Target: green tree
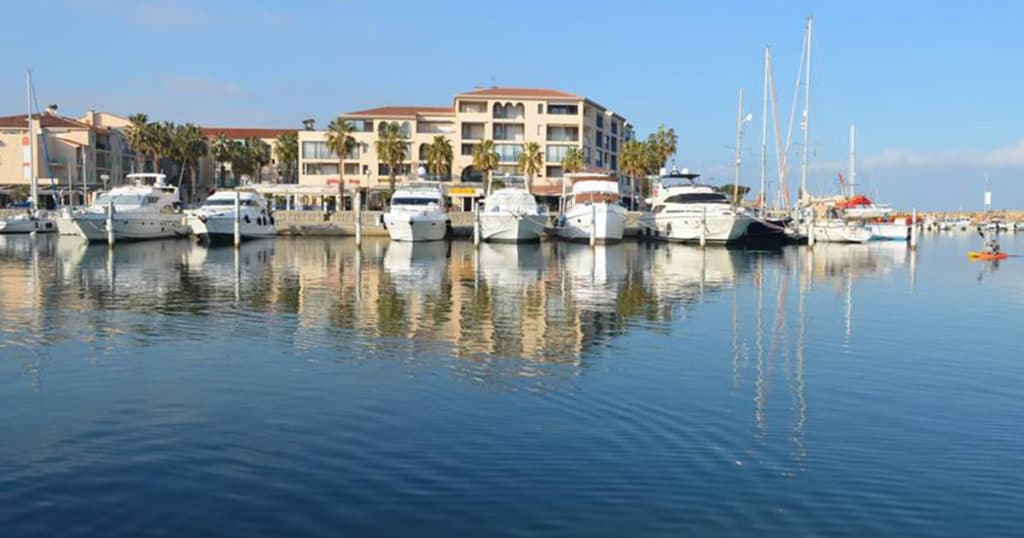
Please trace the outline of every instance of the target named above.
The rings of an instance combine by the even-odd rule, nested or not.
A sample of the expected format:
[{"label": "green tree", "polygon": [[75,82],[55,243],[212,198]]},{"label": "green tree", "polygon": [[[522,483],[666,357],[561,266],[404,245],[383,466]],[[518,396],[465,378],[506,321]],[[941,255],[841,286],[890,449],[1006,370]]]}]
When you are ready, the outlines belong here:
[{"label": "green tree", "polygon": [[569,174],[581,172],[585,167],[584,151],[578,147],[570,147],[567,151],[562,161],[562,166],[565,173]]},{"label": "green tree", "polygon": [[408,146],[408,141],[397,122],[392,122],[385,125],[374,144],[378,156],[378,160],[388,166],[389,174],[389,186],[392,193],[395,189],[396,179],[396,171],[405,159]]},{"label": "green tree", "polygon": [[271,149],[269,145],[258,137],[254,136],[246,140],[246,148],[249,154],[249,159],[251,162],[254,170],[255,182],[258,183],[261,181],[261,172],[263,167],[271,162]]},{"label": "green tree", "polygon": [[293,131],[289,131],[280,134],[275,141],[274,149],[274,153],[278,161],[284,168],[284,177],[285,183],[291,183],[293,178],[292,172],[298,160],[299,150],[297,133]]},{"label": "green tree", "polygon": [[653,149],[657,157],[659,169],[666,166],[669,158],[677,152],[678,138],[673,128],[666,129],[663,125],[659,125],[658,130],[648,137],[648,143]]},{"label": "green tree", "polygon": [[647,163],[647,169],[642,181],[641,188],[642,196],[647,197],[651,196],[651,186],[649,176],[657,174],[664,165],[666,159],[662,156],[664,152],[658,148],[657,145],[648,140],[644,145],[644,153]]},{"label": "green tree", "polygon": [[126,136],[128,144],[135,154],[135,159],[137,166],[137,172],[144,172],[146,154],[149,150],[148,143],[148,129],[149,125],[148,116],[142,112],[129,116],[130,123],[126,131]]},{"label": "green tree", "polygon": [[165,158],[173,156],[174,150],[174,133],[177,126],[172,122],[165,121],[157,123],[150,123],[147,129],[149,133],[149,150],[153,157],[154,167],[154,172],[160,172],[162,168],[160,165],[161,161]]},{"label": "green tree", "polygon": [[224,183],[224,164],[231,161],[233,148],[230,140],[228,140],[222,131],[213,142],[210,147],[210,153],[218,165],[218,178],[214,186],[222,186]]},{"label": "green tree", "polygon": [[199,159],[208,153],[207,138],[200,127],[190,123],[180,126],[176,126],[171,134],[171,144],[170,155],[180,163],[179,181],[180,186],[186,166],[190,171],[190,201],[196,201],[196,173]]},{"label": "green tree", "polygon": [[623,172],[630,176],[631,190],[630,207],[634,210],[634,197],[637,193],[637,179],[643,180],[648,175],[650,163],[648,154],[647,143],[635,140],[631,140],[624,143],[620,152],[620,166]]},{"label": "green tree", "polygon": [[520,172],[526,176],[526,189],[528,193],[532,192],[532,184],[534,176],[540,172],[543,166],[543,156],[538,142],[529,142],[525,144],[523,151],[520,155],[518,161],[518,167]]},{"label": "green tree", "polygon": [[492,172],[498,167],[499,157],[494,148],[494,140],[486,139],[479,144],[474,146],[472,153],[473,163],[474,168],[484,173],[487,179],[485,189],[485,193],[490,193],[492,188]]},{"label": "green tree", "polygon": [[432,144],[427,147],[427,152],[426,156],[428,169],[431,175],[440,178],[449,174],[454,156],[451,142],[442,135],[438,135],[433,138]]},{"label": "green tree", "polygon": [[352,135],[354,128],[350,122],[345,121],[340,115],[329,123],[326,133],[326,143],[327,149],[336,155],[338,159],[338,184],[339,194],[343,196],[344,184],[343,178],[344,166],[344,159],[348,154],[356,149],[357,143],[355,139]]},{"label": "green tree", "polygon": [[240,184],[240,179],[242,175],[251,175],[254,170],[253,162],[248,145],[233,139],[230,143],[229,158],[235,180],[235,185]]},{"label": "green tree", "polygon": [[[751,188],[743,185],[726,184],[719,187],[720,191],[727,193],[731,199],[734,195],[736,198],[735,203],[741,200],[750,192]],[[735,190],[735,196],[734,193],[734,188]]]}]

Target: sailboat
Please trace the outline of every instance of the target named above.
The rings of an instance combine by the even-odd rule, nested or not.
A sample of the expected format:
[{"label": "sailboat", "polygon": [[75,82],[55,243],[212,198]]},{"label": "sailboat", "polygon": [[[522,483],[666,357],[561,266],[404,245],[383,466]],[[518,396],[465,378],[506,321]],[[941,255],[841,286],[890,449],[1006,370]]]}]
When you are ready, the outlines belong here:
[{"label": "sailboat", "polygon": [[827,206],[824,219],[815,219],[812,225],[816,241],[839,243],[863,243],[872,239],[873,231],[866,223],[867,219],[875,219],[887,216],[892,210],[875,206],[873,202],[865,196],[856,194],[855,144],[856,136],[855,126],[851,125],[850,132],[850,162],[849,169],[850,177],[847,183],[847,191],[844,198]]},{"label": "sailboat", "polygon": [[[21,233],[51,233],[56,231],[56,226],[47,213],[38,209],[38,177],[36,169],[36,143],[35,124],[32,114],[32,93],[31,70],[26,72],[27,112],[27,128],[26,135],[23,140],[23,151],[27,153],[28,160],[24,163],[27,167],[25,171],[30,183],[30,207],[25,214],[8,218],[0,221],[0,233],[8,234]],[[40,129],[42,124],[42,116],[40,116]]]}]

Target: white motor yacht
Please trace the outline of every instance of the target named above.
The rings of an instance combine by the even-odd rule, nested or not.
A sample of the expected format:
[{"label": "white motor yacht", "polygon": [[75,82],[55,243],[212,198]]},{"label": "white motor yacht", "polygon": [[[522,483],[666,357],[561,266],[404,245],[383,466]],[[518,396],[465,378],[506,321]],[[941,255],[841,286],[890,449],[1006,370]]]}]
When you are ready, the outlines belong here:
[{"label": "white motor yacht", "polygon": [[188,236],[188,228],[181,213],[178,189],[165,183],[166,175],[157,173],[127,175],[131,184],[114,188],[96,197],[93,203],[71,219],[80,236],[90,241],[105,241],[107,237],[107,211],[113,208],[113,232],[116,240],[141,240]]},{"label": "white motor yacht", "polygon": [[596,243],[612,243],[620,241],[623,237],[628,210],[619,204],[620,196],[618,183],[614,177],[606,173],[582,173],[570,174],[564,178],[572,183],[571,194],[564,200],[565,208],[558,222],[558,234],[560,238],[572,241],[588,241],[593,233]]},{"label": "white motor yacht", "polygon": [[663,175],[659,178],[653,197],[649,202],[650,208],[641,219],[641,226],[645,233],[663,240],[679,242],[699,242],[702,235],[707,243],[728,243],[736,241],[743,237],[754,218],[747,210],[732,205],[728,197],[717,188],[695,182],[700,175],[685,169],[681,172],[675,171]]},{"label": "white motor yacht", "polygon": [[0,233],[7,234],[52,233],[56,231],[56,224],[46,211],[37,211],[33,212],[29,210],[25,214],[9,217],[5,219],[0,219]]},{"label": "white motor yacht", "polygon": [[831,243],[865,243],[873,238],[873,230],[862,221],[846,220],[838,218],[827,218],[818,220],[813,223],[814,238],[816,242]]},{"label": "white motor yacht", "polygon": [[434,241],[441,240],[448,236],[451,228],[450,218],[445,209],[444,193],[439,182],[412,182],[398,187],[391,198],[390,209],[382,218],[392,241]]},{"label": "white motor yacht", "polygon": [[[205,241],[216,242],[232,242],[234,235],[235,213],[235,191],[217,191],[205,200],[202,205],[187,218],[187,223],[191,229],[192,234]],[[265,198],[257,192],[238,192],[239,200],[239,230],[241,239],[246,239],[275,236],[277,232],[275,221]]]},{"label": "white motor yacht", "polygon": [[539,241],[546,225],[546,219],[544,214],[533,195],[525,188],[525,182],[515,182],[511,175],[502,178],[506,186],[490,193],[484,200],[480,216],[480,238],[484,241],[517,243]]}]

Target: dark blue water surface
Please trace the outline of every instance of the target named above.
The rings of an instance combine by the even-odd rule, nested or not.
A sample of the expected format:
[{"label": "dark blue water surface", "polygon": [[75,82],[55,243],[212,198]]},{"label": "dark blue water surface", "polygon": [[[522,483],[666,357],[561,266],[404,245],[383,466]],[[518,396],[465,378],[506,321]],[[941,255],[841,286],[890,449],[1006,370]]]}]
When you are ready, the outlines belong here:
[{"label": "dark blue water surface", "polygon": [[[979,241],[967,234],[925,237],[916,253],[893,243],[760,252],[628,244],[597,248],[551,243],[522,247],[366,242],[359,254],[352,240],[280,239],[210,250],[181,241],[90,247],[66,237],[0,237],[0,535],[18,536],[1024,536],[1024,259],[971,264],[964,253]],[[1004,248],[1024,255],[1024,238],[1009,238]]]}]

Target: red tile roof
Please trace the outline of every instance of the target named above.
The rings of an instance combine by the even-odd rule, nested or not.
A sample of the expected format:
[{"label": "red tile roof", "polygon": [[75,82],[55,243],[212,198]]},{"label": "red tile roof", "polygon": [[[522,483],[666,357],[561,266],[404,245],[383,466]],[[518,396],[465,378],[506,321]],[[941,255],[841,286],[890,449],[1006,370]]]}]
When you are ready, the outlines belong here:
[{"label": "red tile roof", "polygon": [[580,96],[563,91],[551,89],[490,87],[492,88],[480,88],[459,94],[461,96],[499,97],[542,98],[583,99]]},{"label": "red tile roof", "polygon": [[266,128],[225,127],[224,127],[201,127],[201,129],[207,137],[218,137],[222,132],[227,139],[245,139],[254,137],[263,138],[275,138],[284,133],[291,132],[297,132],[298,129]]},{"label": "red tile roof", "polygon": [[[90,129],[90,126],[72,119],[57,115],[45,114],[33,114],[33,118],[44,128],[61,128],[84,129]],[[27,128],[27,122],[26,115],[22,115],[6,116],[0,117],[0,128]]]},{"label": "red tile roof", "polygon": [[384,106],[360,111],[352,112],[342,115],[346,117],[357,116],[372,117],[395,117],[412,118],[418,115],[450,115],[454,114],[454,107],[422,106]]}]

